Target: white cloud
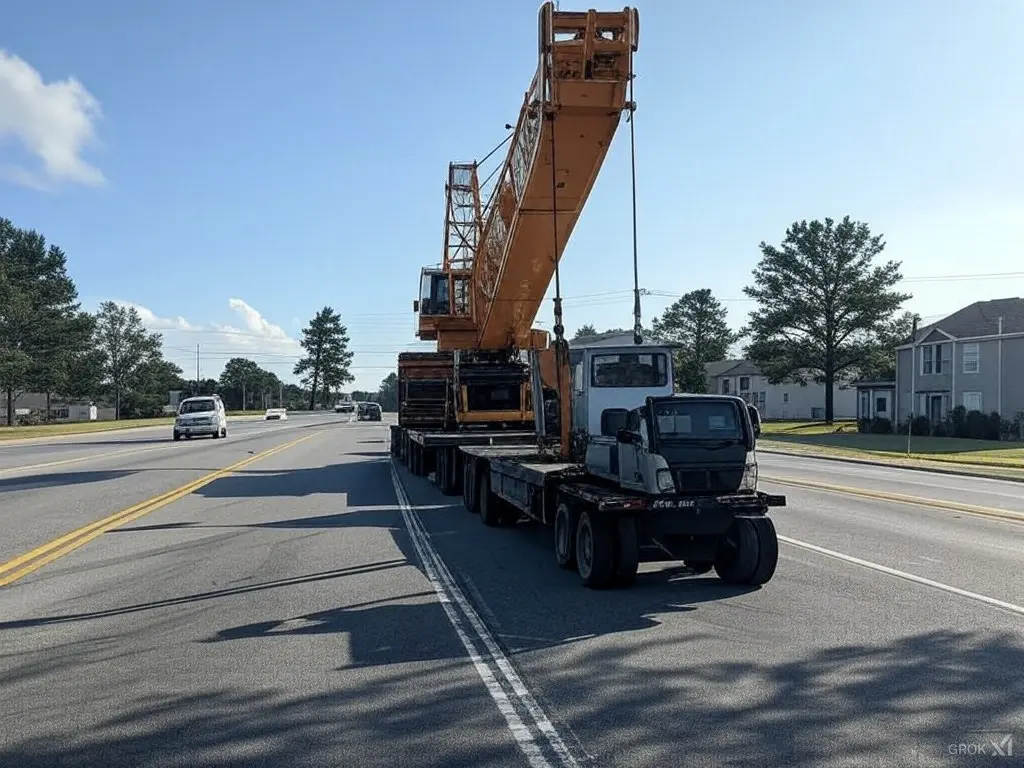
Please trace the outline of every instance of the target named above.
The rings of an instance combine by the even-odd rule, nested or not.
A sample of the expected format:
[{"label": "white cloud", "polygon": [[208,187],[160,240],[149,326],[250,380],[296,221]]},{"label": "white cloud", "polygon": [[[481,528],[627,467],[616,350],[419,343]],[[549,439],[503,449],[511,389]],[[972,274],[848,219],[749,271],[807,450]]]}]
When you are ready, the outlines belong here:
[{"label": "white cloud", "polygon": [[21,58],[0,49],[0,140],[12,136],[41,161],[42,170],[34,171],[16,166],[0,166],[0,173],[12,183],[42,190],[50,188],[54,182],[68,181],[89,186],[99,186],[105,183],[105,178],[99,169],[83,160],[80,155],[83,148],[95,140],[94,123],[102,116],[98,100],[75,78],[45,83],[40,73]]},{"label": "white cloud", "polygon": [[290,336],[280,327],[266,320],[260,312],[241,299],[230,298],[227,305],[239,318],[239,324],[195,324],[180,316],[173,318],[160,317],[147,307],[128,301],[114,300],[118,305],[135,307],[148,330],[161,332],[164,342],[164,357],[182,367],[186,378],[195,377],[196,345],[198,344],[202,378],[218,378],[226,362],[233,357],[248,357],[288,382],[294,380],[292,370],[302,351],[298,341]]}]

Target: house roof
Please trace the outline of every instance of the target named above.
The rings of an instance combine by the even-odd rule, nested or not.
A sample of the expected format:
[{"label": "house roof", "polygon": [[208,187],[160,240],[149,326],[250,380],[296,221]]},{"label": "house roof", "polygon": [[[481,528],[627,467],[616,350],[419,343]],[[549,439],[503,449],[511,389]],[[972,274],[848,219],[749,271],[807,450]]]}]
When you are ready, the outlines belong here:
[{"label": "house roof", "polygon": [[746,360],[726,360],[708,363],[705,366],[705,372],[707,376],[712,378],[727,375],[731,376],[740,375],[760,375],[760,369],[754,364]]},{"label": "house roof", "polygon": [[[625,333],[617,332],[611,332],[570,339],[569,347],[622,346],[635,346],[632,332]],[[643,343],[639,346],[643,347],[660,346],[658,347],[672,346],[672,344],[659,342],[651,338],[649,334],[644,334]]]},{"label": "house roof", "polygon": [[938,331],[954,339],[959,339],[995,335],[999,333],[999,318],[1002,317],[1002,330],[1003,334],[1024,333],[1024,298],[1013,297],[1001,299],[975,302],[940,320],[918,329],[916,342],[920,342],[933,332]]}]

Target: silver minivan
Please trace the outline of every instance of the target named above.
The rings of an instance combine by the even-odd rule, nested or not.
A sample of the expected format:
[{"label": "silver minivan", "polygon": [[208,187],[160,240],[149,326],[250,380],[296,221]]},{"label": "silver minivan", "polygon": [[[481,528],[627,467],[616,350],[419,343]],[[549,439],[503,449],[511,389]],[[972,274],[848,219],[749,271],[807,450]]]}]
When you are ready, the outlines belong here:
[{"label": "silver minivan", "polygon": [[219,395],[193,396],[182,400],[179,406],[173,430],[173,437],[175,441],[180,440],[183,436],[188,439],[201,435],[209,435],[215,439],[227,436],[227,423],[225,407]]}]

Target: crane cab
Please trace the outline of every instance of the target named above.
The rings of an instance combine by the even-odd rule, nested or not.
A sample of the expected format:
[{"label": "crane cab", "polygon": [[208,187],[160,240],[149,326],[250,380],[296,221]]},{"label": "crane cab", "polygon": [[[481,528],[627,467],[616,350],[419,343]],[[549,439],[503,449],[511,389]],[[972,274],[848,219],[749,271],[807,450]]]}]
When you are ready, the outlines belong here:
[{"label": "crane cab", "polygon": [[[440,333],[445,338],[444,350],[463,348],[472,345],[476,338],[475,327],[473,323],[470,284],[472,271],[448,269],[436,266],[421,269],[419,298],[413,302],[413,310],[417,315],[417,338],[426,341],[437,341]],[[456,334],[452,342],[448,342],[448,334]]]}]

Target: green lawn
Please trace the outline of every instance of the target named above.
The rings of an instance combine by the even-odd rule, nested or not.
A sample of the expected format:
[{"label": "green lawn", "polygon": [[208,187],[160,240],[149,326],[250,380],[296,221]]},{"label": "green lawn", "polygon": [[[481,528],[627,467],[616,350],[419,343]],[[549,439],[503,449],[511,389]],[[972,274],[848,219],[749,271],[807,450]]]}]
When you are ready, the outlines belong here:
[{"label": "green lawn", "polygon": [[773,422],[763,424],[762,441],[767,446],[803,449],[808,452],[866,457],[871,456],[887,460],[912,460],[1010,468],[1024,470],[1024,444],[1007,442],[912,436],[911,451],[908,457],[906,435],[856,433],[856,422],[836,422],[832,425],[816,422]]},{"label": "green lawn", "polygon": [[[174,423],[174,416],[142,419],[79,422],[33,426],[0,426],[0,441],[56,436],[94,433],[143,427],[168,426]],[[261,414],[250,410],[248,411],[232,411],[227,413],[228,417],[246,416],[253,417]]]}]

